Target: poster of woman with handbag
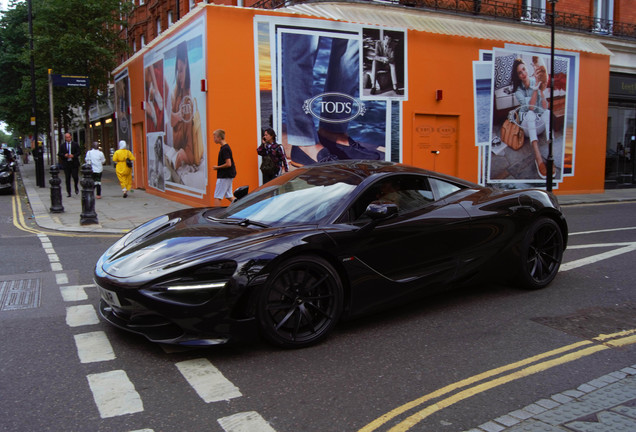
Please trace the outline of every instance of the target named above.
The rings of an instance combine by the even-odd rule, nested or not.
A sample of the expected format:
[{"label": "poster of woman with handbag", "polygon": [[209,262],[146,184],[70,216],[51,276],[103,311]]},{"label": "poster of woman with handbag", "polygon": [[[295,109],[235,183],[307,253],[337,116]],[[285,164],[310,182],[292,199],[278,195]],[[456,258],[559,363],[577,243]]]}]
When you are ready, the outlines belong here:
[{"label": "poster of woman with handbag", "polygon": [[[544,93],[547,88],[548,80],[546,68],[539,56],[533,56],[534,64],[532,76],[523,59],[517,58],[513,63],[511,79],[513,86],[513,93],[520,106],[518,112],[519,124],[528,137],[533,149],[536,169],[540,178],[545,179],[547,175],[547,170],[545,162],[539,148],[538,135],[550,129],[550,112],[548,102]],[[553,178],[557,171],[553,168]]]},{"label": "poster of woman with handbag", "polygon": [[[567,125],[573,123],[574,110],[568,103],[576,94],[570,95],[565,85],[569,75],[571,60],[565,57],[554,57],[554,72],[546,64],[551,63],[547,55],[535,48],[519,46],[493,50],[490,62],[492,66],[490,91],[488,101],[491,105],[490,140],[486,164],[485,181],[489,184],[504,184],[506,188],[540,187],[544,185],[547,174],[547,159],[550,153],[550,137],[552,138],[553,182],[557,185],[563,181],[564,170],[573,153],[574,130]],[[551,92],[550,79],[555,81],[552,113],[550,109]],[[565,84],[561,86],[555,85],[561,81]]]}]

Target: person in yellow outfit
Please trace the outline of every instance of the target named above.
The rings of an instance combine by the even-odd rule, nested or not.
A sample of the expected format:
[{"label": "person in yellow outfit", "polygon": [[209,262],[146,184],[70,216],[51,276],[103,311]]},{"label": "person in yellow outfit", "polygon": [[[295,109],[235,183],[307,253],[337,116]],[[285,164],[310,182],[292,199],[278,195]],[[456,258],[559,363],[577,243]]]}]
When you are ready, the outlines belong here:
[{"label": "person in yellow outfit", "polygon": [[122,189],[124,199],[128,196],[127,192],[132,189],[132,168],[127,165],[126,161],[129,159],[133,161],[135,160],[134,156],[127,148],[126,141],[122,140],[119,143],[118,150],[113,153],[113,161],[116,162],[116,173]]}]

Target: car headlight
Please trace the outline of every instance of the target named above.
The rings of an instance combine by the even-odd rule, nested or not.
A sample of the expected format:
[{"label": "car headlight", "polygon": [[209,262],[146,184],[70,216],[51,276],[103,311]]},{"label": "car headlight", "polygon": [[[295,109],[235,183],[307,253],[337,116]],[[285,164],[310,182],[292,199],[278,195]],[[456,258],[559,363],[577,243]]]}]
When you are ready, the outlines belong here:
[{"label": "car headlight", "polygon": [[181,284],[168,285],[163,288],[167,291],[182,292],[203,291],[218,290],[226,285],[228,281],[221,281],[217,282],[201,283],[197,283],[187,284],[189,283]]},{"label": "car headlight", "polygon": [[227,286],[236,268],[236,263],[232,261],[222,261],[224,262],[211,263],[189,271],[188,274],[181,275],[156,283],[149,287],[142,289],[141,293],[148,296],[170,302],[189,305],[199,305],[211,300]]}]

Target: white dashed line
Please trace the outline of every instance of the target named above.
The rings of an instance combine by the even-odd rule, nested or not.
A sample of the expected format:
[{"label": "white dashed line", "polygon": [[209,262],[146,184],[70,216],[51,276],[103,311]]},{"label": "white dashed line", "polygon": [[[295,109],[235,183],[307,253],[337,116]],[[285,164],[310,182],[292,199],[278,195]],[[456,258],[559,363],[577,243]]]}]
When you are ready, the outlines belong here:
[{"label": "white dashed line", "polygon": [[233,398],[241,397],[242,395],[237,387],[224,377],[221,372],[206,359],[194,359],[174,364],[201,398],[207,403],[221,401],[226,401]]},{"label": "white dashed line", "polygon": [[260,416],[257,412],[245,412],[222,418],[217,420],[223,429],[227,432],[275,432],[275,429],[272,428],[267,421]]},{"label": "white dashed line", "polygon": [[79,286],[65,286],[59,287],[64,301],[66,302],[70,302],[86,300],[89,298],[84,290],[85,286],[86,287],[90,285],[83,285]]},{"label": "white dashed line", "polygon": [[142,400],[124,370],[117,370],[108,372],[88,375],[87,378],[95,401],[100,414],[101,418],[107,418],[144,411]]},{"label": "white dashed line", "polygon": [[91,325],[98,324],[99,322],[95,309],[92,305],[80,305],[76,306],[71,306],[66,308],[67,313],[66,316],[66,323],[71,327],[76,327],[86,325]]},{"label": "white dashed line", "polygon": [[78,353],[81,363],[88,363],[108,361],[116,358],[113,349],[106,335],[102,330],[95,332],[80,334],[74,336]]},{"label": "white dashed line", "polygon": [[56,283],[59,285],[63,285],[68,284],[68,275],[67,277],[66,273],[58,273],[55,275],[56,279]]}]

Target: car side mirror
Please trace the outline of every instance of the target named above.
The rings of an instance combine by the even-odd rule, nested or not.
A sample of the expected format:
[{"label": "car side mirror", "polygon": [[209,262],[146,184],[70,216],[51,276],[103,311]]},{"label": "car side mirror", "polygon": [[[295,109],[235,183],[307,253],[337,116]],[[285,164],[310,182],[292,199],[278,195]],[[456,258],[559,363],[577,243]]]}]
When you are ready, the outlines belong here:
[{"label": "car side mirror", "polygon": [[239,187],[233,191],[235,192],[233,193],[236,200],[238,200],[244,197],[248,194],[249,190],[249,186],[246,185],[244,186]]},{"label": "car side mirror", "polygon": [[373,221],[378,222],[397,216],[398,212],[398,206],[392,202],[375,201],[370,203],[364,213],[364,215],[368,217]]}]

